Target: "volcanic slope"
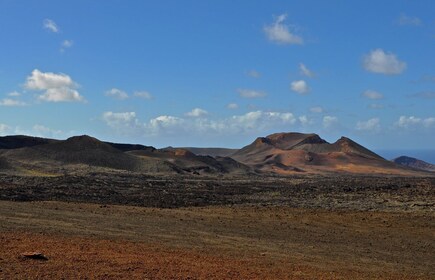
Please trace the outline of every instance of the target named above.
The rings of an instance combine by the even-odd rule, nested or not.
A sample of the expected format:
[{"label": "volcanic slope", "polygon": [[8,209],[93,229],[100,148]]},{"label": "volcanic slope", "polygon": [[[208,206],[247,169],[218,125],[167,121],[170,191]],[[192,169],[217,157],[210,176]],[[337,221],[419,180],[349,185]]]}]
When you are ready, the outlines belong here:
[{"label": "volcanic slope", "polygon": [[207,156],[198,156],[186,150],[181,149],[169,150],[134,144],[124,144],[103,142],[88,135],[70,137],[65,140],[56,140],[23,136],[9,136],[0,149],[0,169],[4,171],[14,170],[34,173],[53,174],[61,172],[82,171],[89,172],[98,171],[102,169],[111,169],[146,173],[185,174],[201,174],[230,173],[245,174],[250,172],[250,168],[231,159],[222,157],[214,158]]},{"label": "volcanic slope", "polygon": [[405,156],[401,156],[399,157],[392,160],[392,161],[398,164],[412,168],[429,171],[435,172],[435,165],[429,163],[412,157]]},{"label": "volcanic slope", "polygon": [[238,161],[254,168],[262,172],[271,172],[281,174],[289,174],[297,172],[324,173],[334,172],[343,173],[359,173],[363,174],[368,173],[395,174],[409,174],[414,172],[388,161],[371,151],[348,138],[342,137],[334,143],[329,143],[315,134],[293,133],[276,133],[265,137],[259,137],[254,142],[234,153],[231,157]]}]

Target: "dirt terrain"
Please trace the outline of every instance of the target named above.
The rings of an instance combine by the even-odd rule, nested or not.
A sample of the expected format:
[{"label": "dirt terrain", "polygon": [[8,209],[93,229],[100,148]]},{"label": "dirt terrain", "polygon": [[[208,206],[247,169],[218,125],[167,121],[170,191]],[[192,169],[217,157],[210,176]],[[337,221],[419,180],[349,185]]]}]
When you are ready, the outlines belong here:
[{"label": "dirt terrain", "polygon": [[[0,279],[39,279],[43,278],[90,279],[347,279],[434,279],[433,263],[435,256],[435,177],[408,177],[332,176],[252,177],[156,176],[119,172],[90,174],[57,176],[0,176]],[[47,261],[23,259],[20,255],[29,251],[38,251],[49,257]]]},{"label": "dirt terrain", "polygon": [[[56,202],[11,202],[1,201],[0,206],[1,251],[0,266],[2,278],[75,278],[81,276],[104,279],[131,278],[214,279],[309,279],[320,278],[327,279],[370,278],[393,279],[429,279],[435,276],[432,265],[435,257],[434,213],[403,213],[311,210],[273,206],[269,207],[245,206],[165,209]],[[49,261],[25,260],[20,258],[20,254],[27,251],[40,251],[49,257]]]}]

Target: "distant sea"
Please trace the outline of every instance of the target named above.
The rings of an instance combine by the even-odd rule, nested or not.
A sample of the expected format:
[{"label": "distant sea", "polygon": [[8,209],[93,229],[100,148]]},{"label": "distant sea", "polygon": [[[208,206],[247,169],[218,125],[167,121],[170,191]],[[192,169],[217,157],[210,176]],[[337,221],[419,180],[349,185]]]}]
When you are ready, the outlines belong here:
[{"label": "distant sea", "polygon": [[391,160],[400,156],[406,156],[416,158],[432,164],[435,164],[435,150],[374,150],[374,152],[388,160]]}]

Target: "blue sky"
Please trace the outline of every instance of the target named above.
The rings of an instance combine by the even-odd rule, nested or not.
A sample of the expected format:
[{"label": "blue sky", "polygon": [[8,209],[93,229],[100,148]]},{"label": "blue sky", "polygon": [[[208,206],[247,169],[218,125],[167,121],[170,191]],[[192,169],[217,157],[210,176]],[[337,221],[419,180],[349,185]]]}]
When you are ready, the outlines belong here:
[{"label": "blue sky", "polygon": [[432,0],[406,1],[191,1],[27,1],[0,0],[0,135],[25,134],[63,139],[73,135],[88,134],[104,140],[139,143],[156,146],[206,146],[241,147],[253,141],[256,137],[283,131],[315,132],[330,142],[344,135],[372,149],[433,149],[435,141],[435,4]]}]

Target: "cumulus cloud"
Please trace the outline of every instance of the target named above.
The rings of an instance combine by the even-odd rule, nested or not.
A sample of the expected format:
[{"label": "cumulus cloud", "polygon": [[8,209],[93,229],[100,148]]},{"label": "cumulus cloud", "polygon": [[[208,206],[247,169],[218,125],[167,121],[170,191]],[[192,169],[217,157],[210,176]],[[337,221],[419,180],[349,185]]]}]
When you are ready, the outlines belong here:
[{"label": "cumulus cloud", "polygon": [[106,91],[105,95],[111,97],[112,97],[119,100],[124,100],[128,98],[129,97],[127,93],[126,92],[116,88],[109,89],[111,90]]},{"label": "cumulus cloud", "polygon": [[275,20],[272,24],[264,26],[263,30],[270,41],[280,44],[303,44],[303,40],[301,37],[290,32],[290,26],[284,24],[285,19],[286,21],[287,15],[283,14],[275,18]]},{"label": "cumulus cloud", "polygon": [[315,113],[320,113],[324,112],[324,109],[323,108],[319,106],[314,106],[316,107],[311,107],[310,110],[310,112]]},{"label": "cumulus cloud", "polygon": [[380,119],[378,118],[372,118],[366,121],[358,121],[356,125],[356,129],[362,131],[379,131],[381,127],[380,124]]},{"label": "cumulus cloud", "polygon": [[207,111],[200,108],[196,108],[192,109],[189,113],[188,111],[185,115],[189,117],[202,117],[208,114],[208,112]]},{"label": "cumulus cloud", "polygon": [[61,73],[58,74],[50,72],[42,72],[35,68],[27,79],[25,85],[27,89],[39,91],[45,91],[37,98],[43,101],[54,102],[77,102],[84,101],[84,99],[79,93],[76,89],[79,86],[68,75]]},{"label": "cumulus cloud", "polygon": [[140,98],[147,99],[151,99],[153,98],[152,94],[146,91],[136,91],[135,93],[134,91],[134,96]]},{"label": "cumulus cloud", "polygon": [[313,120],[309,119],[307,116],[303,115],[303,116],[298,117],[298,119],[301,125],[304,126],[310,125],[314,123]]},{"label": "cumulus cloud", "polygon": [[338,118],[334,116],[324,116],[323,119],[323,127],[326,129],[335,127],[338,123]]},{"label": "cumulus cloud", "polygon": [[382,99],[384,97],[383,94],[380,93],[376,91],[372,90],[367,90],[361,94],[363,97],[374,100]]},{"label": "cumulus cloud", "polygon": [[259,71],[253,70],[251,70],[247,72],[247,75],[253,78],[259,78],[261,77],[261,73],[257,72]]},{"label": "cumulus cloud", "polygon": [[314,72],[313,72],[307,68],[307,66],[302,63],[299,64],[299,69],[301,74],[307,77],[310,77],[311,78],[315,76]]},{"label": "cumulus cloud", "polygon": [[407,65],[405,62],[399,60],[395,54],[391,53],[386,53],[381,49],[377,49],[372,51],[368,54],[364,56],[363,62],[363,66],[366,70],[370,72],[389,75],[393,75],[402,73],[406,69]]},{"label": "cumulus cloud", "polygon": [[15,99],[9,98],[5,98],[1,100],[0,101],[0,106],[25,106],[26,104],[26,103]]},{"label": "cumulus cloud", "polygon": [[423,25],[423,23],[421,19],[417,17],[409,16],[405,14],[402,13],[396,21],[396,22],[398,25],[407,26],[419,26]]},{"label": "cumulus cloud", "polygon": [[182,133],[201,135],[226,134],[236,135],[250,133],[260,133],[270,129],[276,129],[301,124],[306,124],[310,122],[306,117],[297,118],[293,113],[287,112],[275,112],[254,111],[241,115],[234,115],[227,118],[220,119],[198,118],[182,118],[168,115],[164,115],[153,118],[145,122],[140,122],[136,117],[135,112],[127,112],[121,113],[105,112],[102,116],[102,120],[110,127],[118,131],[129,133],[133,132],[148,136],[174,135]]},{"label": "cumulus cloud", "polygon": [[229,103],[227,106],[228,109],[238,109],[239,108],[238,104],[234,103]]},{"label": "cumulus cloud", "polygon": [[299,94],[303,95],[308,93],[309,92],[309,88],[307,83],[303,80],[299,80],[297,81],[293,81],[291,84],[291,90]]},{"label": "cumulus cloud", "polygon": [[401,128],[414,128],[420,126],[427,127],[427,128],[431,127],[435,127],[435,117],[423,118],[421,118],[413,116],[400,116],[398,121],[394,125]]},{"label": "cumulus cloud", "polygon": [[237,91],[241,97],[246,98],[256,98],[265,97],[266,95],[267,94],[263,92],[250,89],[238,89]]},{"label": "cumulus cloud", "polygon": [[60,30],[56,23],[53,20],[49,19],[44,19],[43,24],[43,28],[55,33],[58,33]]}]

